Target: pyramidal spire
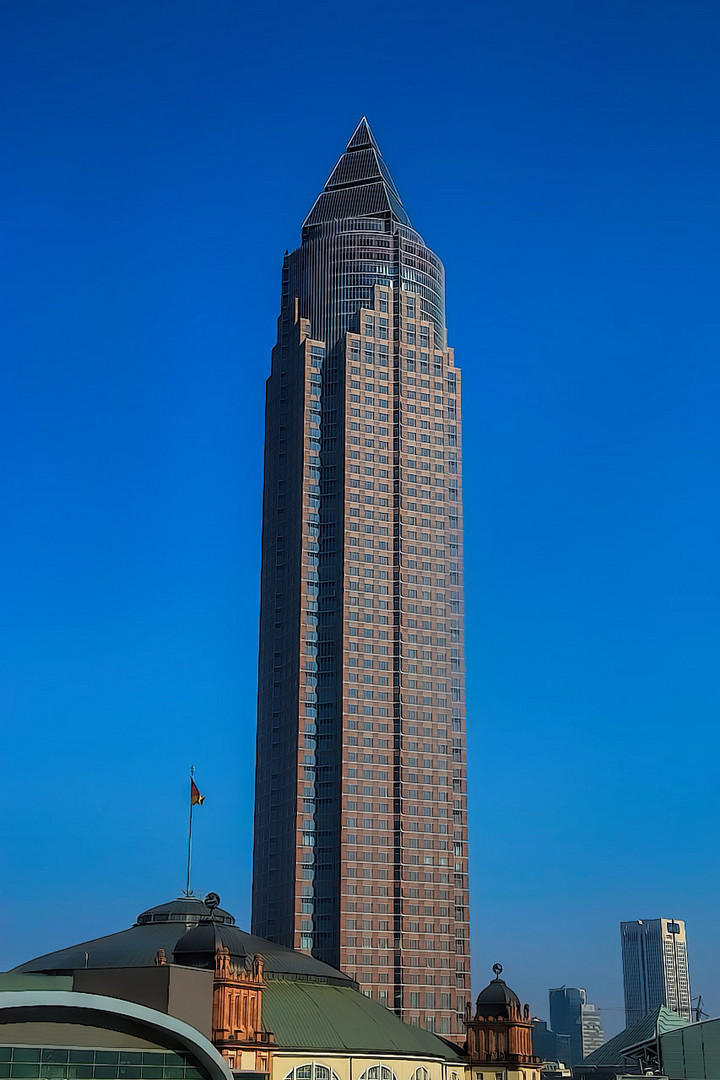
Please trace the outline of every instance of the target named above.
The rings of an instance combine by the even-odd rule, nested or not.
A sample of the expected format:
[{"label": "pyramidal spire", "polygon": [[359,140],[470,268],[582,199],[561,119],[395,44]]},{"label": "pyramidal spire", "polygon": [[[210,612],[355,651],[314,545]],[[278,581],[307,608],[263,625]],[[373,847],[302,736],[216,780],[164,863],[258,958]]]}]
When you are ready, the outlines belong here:
[{"label": "pyramidal spire", "polygon": [[346,147],[346,151],[373,147],[379,155],[379,149],[368,123],[367,118],[363,116],[357,126]]},{"label": "pyramidal spire", "polygon": [[343,154],[332,171],[321,193],[303,224],[303,229],[337,219],[371,217],[392,218],[406,225],[411,224],[395,184],[384,161],[367,119],[363,116],[354,131]]}]

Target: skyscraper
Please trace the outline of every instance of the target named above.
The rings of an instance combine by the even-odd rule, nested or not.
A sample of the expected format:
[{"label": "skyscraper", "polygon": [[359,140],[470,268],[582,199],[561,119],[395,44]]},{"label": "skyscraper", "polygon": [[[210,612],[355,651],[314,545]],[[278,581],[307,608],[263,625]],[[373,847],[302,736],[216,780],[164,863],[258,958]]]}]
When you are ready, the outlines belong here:
[{"label": "skyscraper", "polygon": [[581,1024],[582,1030],[582,1046],[583,1058],[603,1046],[605,1040],[604,1028],[598,1011],[594,1004],[586,1002],[582,1010]]},{"label": "skyscraper", "polygon": [[446,340],[443,266],[412,226],[367,122],[363,117],[303,224],[301,245],[284,259],[278,337],[267,382],[252,931],[314,955],[355,975],[364,990],[410,1021],[444,1033],[460,1032],[469,993],[469,969],[461,486],[460,375]]},{"label": "skyscraper", "polygon": [[652,920],[640,920],[621,923],[622,956],[626,1020],[628,1026],[636,1022],[662,1004],[676,1012],[688,1022],[692,1020],[685,924],[683,920],[660,918]]},{"label": "skyscraper", "polygon": [[598,1012],[594,1005],[588,1003],[585,988],[563,987],[549,990],[550,1021],[553,1033],[569,1040],[567,1065],[576,1065],[587,1055],[604,1044],[604,1031]]}]

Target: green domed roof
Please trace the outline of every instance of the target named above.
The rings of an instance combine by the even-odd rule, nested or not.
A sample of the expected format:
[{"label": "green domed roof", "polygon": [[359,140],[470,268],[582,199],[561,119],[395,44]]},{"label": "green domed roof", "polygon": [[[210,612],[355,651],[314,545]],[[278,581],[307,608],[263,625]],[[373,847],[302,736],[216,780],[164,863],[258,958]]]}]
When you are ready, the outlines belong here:
[{"label": "green domed roof", "polygon": [[276,979],[267,983],[263,996],[263,1024],[273,1032],[278,1047],[305,1053],[313,1053],[393,1054],[414,1058],[434,1058],[450,1062],[463,1061],[458,1047],[430,1031],[405,1023],[383,1005],[360,992],[356,986],[349,984],[327,984]]}]

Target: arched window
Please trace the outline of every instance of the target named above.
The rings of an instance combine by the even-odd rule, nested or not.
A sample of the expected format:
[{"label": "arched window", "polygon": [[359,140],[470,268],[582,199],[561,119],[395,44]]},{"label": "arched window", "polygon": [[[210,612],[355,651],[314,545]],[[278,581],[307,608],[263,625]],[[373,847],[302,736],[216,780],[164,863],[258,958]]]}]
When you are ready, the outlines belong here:
[{"label": "arched window", "polygon": [[397,1080],[392,1070],[385,1066],[379,1064],[368,1068],[360,1075],[359,1080]]},{"label": "arched window", "polygon": [[418,1067],[412,1074],[410,1080],[429,1080],[429,1074],[428,1070],[424,1067]]},{"label": "arched window", "polygon": [[301,1065],[296,1067],[287,1074],[284,1080],[339,1080],[337,1074],[328,1067],[317,1063],[314,1062]]}]

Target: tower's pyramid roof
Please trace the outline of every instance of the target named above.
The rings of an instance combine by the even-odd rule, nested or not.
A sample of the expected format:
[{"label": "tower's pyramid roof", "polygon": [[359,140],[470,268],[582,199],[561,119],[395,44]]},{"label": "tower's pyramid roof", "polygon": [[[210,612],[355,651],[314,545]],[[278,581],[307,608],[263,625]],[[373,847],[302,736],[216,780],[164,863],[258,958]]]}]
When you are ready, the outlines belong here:
[{"label": "tower's pyramid roof", "polygon": [[337,163],[304,223],[303,228],[334,220],[353,217],[393,217],[403,224],[411,225],[394,182],[384,161],[366,118],[362,117],[350,139],[345,151]]}]

